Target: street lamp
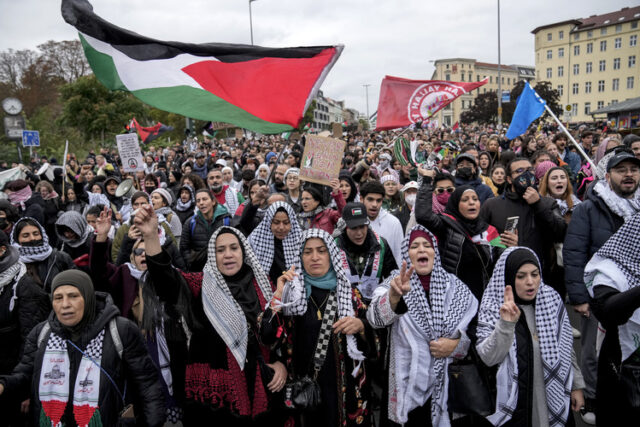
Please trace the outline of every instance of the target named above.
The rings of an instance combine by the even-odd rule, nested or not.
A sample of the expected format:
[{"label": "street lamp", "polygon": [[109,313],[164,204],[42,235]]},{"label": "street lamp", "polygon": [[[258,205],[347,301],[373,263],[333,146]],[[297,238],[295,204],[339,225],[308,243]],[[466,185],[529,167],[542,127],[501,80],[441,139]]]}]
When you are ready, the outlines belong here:
[{"label": "street lamp", "polygon": [[362,85],[365,89],[366,103],[367,119],[367,123],[369,120],[369,109],[368,90],[368,86],[369,88],[370,84],[364,84]]},{"label": "street lamp", "polygon": [[252,19],[252,12],[251,3],[257,0],[249,0],[249,6],[250,24],[250,29],[251,41],[251,45],[253,45],[253,36]]},{"label": "street lamp", "polygon": [[502,125],[502,101],[501,78],[501,57],[500,34],[500,0],[497,0],[497,15],[498,23],[497,27],[498,33],[498,92],[497,96],[498,100],[498,129],[500,129]]}]

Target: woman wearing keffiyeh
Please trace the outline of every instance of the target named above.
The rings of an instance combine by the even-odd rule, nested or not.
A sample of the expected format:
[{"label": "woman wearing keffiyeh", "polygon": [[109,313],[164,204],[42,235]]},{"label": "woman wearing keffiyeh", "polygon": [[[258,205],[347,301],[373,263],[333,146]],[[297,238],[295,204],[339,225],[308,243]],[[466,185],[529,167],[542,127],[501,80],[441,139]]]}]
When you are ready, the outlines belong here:
[{"label": "woman wearing keffiyeh", "polygon": [[[638,249],[638,241],[640,237],[640,214],[634,214],[618,230],[600,249],[589,262],[585,269],[585,282],[592,301],[593,312],[606,331],[598,359],[598,372],[596,418],[599,425],[628,425],[632,419],[637,420],[640,413],[637,400],[632,403],[632,396],[638,397],[637,379],[634,375],[640,362],[640,345],[637,337],[640,336],[640,253]],[[635,382],[636,388],[628,387]]]},{"label": "woman wearing keffiyeh", "polygon": [[583,392],[584,384],[575,356],[571,328],[562,299],[551,287],[542,282],[539,262],[534,252],[526,247],[514,247],[506,250],[496,264],[493,275],[484,293],[479,310],[476,348],[481,359],[488,366],[498,365],[496,412],[486,418],[495,426],[556,426],[573,425],[570,415],[570,407],[577,412],[584,404]]},{"label": "woman wearing keffiyeh", "polygon": [[375,292],[367,314],[368,321],[376,328],[391,326],[390,338],[388,412],[383,412],[392,422],[400,424],[446,426],[451,425],[447,403],[448,390],[447,371],[449,363],[454,359],[465,358],[470,342],[465,330],[477,311],[477,301],[466,285],[442,267],[434,236],[423,226],[417,225],[405,237],[402,247],[403,264],[400,270],[396,270]]}]

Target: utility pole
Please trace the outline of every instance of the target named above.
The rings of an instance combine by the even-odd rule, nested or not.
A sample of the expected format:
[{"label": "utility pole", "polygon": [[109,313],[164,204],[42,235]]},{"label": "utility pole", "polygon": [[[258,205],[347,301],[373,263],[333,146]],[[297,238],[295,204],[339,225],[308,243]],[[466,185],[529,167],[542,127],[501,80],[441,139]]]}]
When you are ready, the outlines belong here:
[{"label": "utility pole", "polygon": [[368,86],[369,88],[370,84],[364,84],[362,85],[365,89],[366,105],[367,118],[367,122],[369,122],[370,115],[369,114],[369,107],[368,90]]},{"label": "utility pole", "polygon": [[253,37],[252,18],[252,12],[251,3],[257,0],[249,0],[249,11],[250,23],[250,27],[251,45],[255,44],[254,43],[253,41]]},{"label": "utility pole", "polygon": [[500,18],[500,0],[497,0],[497,13],[498,23],[497,27],[498,31],[498,92],[497,96],[498,102],[498,127],[501,128],[502,124],[502,101],[501,78],[501,55]]}]

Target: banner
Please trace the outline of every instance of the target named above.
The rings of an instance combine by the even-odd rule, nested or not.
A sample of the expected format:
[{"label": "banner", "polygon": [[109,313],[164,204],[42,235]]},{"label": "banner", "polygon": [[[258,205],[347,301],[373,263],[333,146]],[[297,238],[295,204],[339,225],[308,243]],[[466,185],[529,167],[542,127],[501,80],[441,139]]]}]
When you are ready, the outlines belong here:
[{"label": "banner", "polygon": [[382,81],[377,115],[376,130],[385,130],[408,126],[412,124],[426,121],[438,111],[460,96],[473,90],[487,83],[487,79],[477,82],[458,82],[430,80],[411,80],[390,76],[386,76]]},{"label": "banner", "polygon": [[345,141],[332,138],[316,136],[307,134],[305,147],[301,161],[300,178],[302,180],[329,186],[331,180],[338,178],[346,145]]},{"label": "banner", "polygon": [[140,149],[137,134],[133,133],[116,135],[116,140],[119,154],[122,162],[123,168],[125,172],[131,172],[144,171],[143,157]]}]

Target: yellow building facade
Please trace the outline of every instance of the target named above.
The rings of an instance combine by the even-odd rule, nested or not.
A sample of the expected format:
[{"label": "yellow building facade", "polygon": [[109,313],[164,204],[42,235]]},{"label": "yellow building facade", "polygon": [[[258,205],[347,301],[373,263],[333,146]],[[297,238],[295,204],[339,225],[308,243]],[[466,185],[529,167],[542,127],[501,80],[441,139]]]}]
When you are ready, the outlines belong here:
[{"label": "yellow building facade", "polygon": [[[479,94],[498,91],[498,64],[479,62],[474,59],[462,58],[447,58],[434,61],[435,69],[432,75],[431,80],[442,80],[460,82],[475,82],[488,78],[488,83],[470,93],[464,94],[434,115],[434,119],[441,125],[451,126],[460,120],[460,115],[471,107],[475,99]],[[501,91],[510,91],[517,82],[523,80],[535,85],[535,69],[531,66],[502,64],[500,67]]]},{"label": "yellow building facade", "polygon": [[570,122],[592,121],[591,112],[603,107],[631,98],[640,96],[640,43],[640,6],[600,15],[593,15],[588,18],[569,20],[538,27],[531,32],[535,35],[535,67],[536,79],[540,81],[550,81],[552,85],[560,94],[560,103],[572,111],[566,115]]}]

